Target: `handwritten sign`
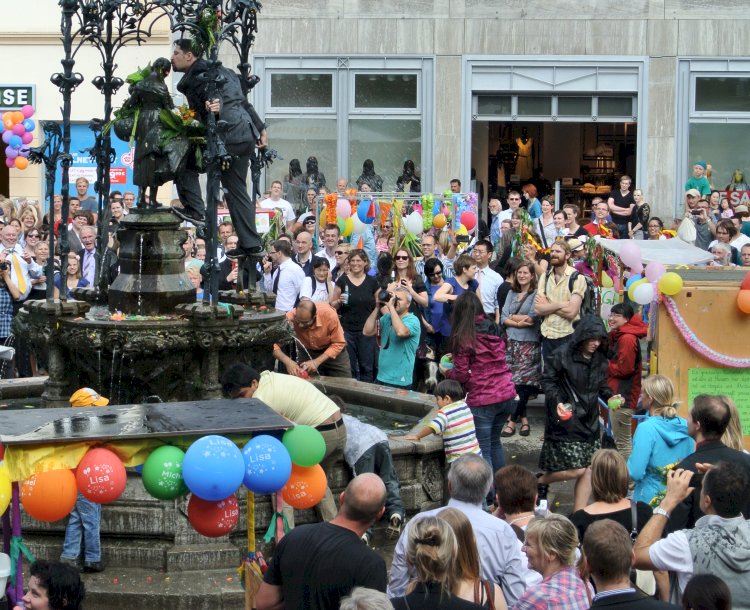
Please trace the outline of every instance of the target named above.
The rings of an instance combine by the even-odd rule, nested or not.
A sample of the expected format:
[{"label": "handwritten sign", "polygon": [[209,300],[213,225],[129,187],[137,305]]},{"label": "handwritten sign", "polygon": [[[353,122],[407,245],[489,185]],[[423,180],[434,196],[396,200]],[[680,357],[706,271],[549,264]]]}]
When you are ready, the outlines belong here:
[{"label": "handwritten sign", "polygon": [[750,370],[742,369],[696,368],[690,368],[688,376],[688,399],[691,406],[695,397],[700,394],[726,395],[731,397],[737,406],[739,411],[744,435],[750,435]]}]

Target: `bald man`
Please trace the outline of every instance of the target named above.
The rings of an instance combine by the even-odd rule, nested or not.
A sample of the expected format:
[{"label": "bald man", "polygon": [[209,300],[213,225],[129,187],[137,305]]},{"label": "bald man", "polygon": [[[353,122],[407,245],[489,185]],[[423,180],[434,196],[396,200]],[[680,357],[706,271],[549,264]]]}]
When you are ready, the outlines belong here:
[{"label": "bald man", "polygon": [[341,598],[350,594],[355,587],[366,587],[384,592],[386,587],[386,569],[384,560],[374,551],[362,543],[361,537],[371,525],[383,515],[386,495],[386,489],[381,479],[373,473],[365,473],[354,478],[340,496],[340,508],[334,520],[295,528],[279,542],[256,599],[257,610],[274,610],[284,608],[304,608],[312,610],[325,610],[339,607]]}]

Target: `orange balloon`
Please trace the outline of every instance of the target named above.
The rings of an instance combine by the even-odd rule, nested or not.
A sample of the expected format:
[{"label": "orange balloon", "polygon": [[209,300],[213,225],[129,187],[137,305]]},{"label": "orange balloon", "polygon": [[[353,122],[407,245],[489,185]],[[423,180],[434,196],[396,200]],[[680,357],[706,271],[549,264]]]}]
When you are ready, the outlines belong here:
[{"label": "orange balloon", "polygon": [[28,167],[29,163],[28,159],[24,157],[20,156],[17,156],[14,160],[14,164],[16,168],[20,170],[24,170]]},{"label": "orange balloon", "polygon": [[743,313],[750,314],[750,290],[740,290],[738,294],[737,300],[737,304],[739,308]]},{"label": "orange balloon", "polygon": [[9,112],[5,112],[3,116],[3,124],[6,129],[12,129],[13,125],[14,125],[13,118],[11,115],[13,113]]},{"label": "orange balloon", "polygon": [[310,508],[318,504],[323,498],[325,494],[327,486],[327,479],[325,473],[320,465],[315,465],[311,467],[301,467],[296,465],[292,465],[292,472],[286,484],[281,490],[284,501],[292,507],[300,509]]},{"label": "orange balloon", "polygon": [[11,113],[11,116],[14,124],[22,123],[23,122],[25,117],[21,111],[15,111]]},{"label": "orange balloon", "polygon": [[436,214],[433,218],[433,226],[438,229],[442,229],[446,224],[446,220],[445,216],[441,213],[440,214]]},{"label": "orange balloon", "polygon": [[119,457],[110,450],[102,448],[96,448],[88,451],[80,462],[76,471],[76,480],[81,494],[91,501],[100,504],[110,503],[118,499],[125,489],[127,481],[127,475],[124,467]]},{"label": "orange balloon", "polygon": [[66,517],[74,508],[77,497],[76,479],[72,471],[65,469],[38,473],[23,482],[20,491],[20,499],[26,513],[35,519],[46,522],[57,521]]}]

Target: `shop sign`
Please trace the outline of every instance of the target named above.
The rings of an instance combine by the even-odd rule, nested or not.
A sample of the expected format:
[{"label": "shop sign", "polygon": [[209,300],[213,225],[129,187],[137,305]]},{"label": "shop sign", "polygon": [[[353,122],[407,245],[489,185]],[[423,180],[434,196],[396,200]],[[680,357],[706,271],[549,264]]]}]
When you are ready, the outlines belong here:
[{"label": "shop sign", "polygon": [[741,204],[750,205],[750,191],[744,190],[736,190],[732,191],[726,191],[725,195],[729,202],[732,207],[735,207]]},{"label": "shop sign", "polygon": [[13,110],[17,110],[23,106],[28,105],[35,106],[35,85],[6,85],[0,84],[0,111]]}]

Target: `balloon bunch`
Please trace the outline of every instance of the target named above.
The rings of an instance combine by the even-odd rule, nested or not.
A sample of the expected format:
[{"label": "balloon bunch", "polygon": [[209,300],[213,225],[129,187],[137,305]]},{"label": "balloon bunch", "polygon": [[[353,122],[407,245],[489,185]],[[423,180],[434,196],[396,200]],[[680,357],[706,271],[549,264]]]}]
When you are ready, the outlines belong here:
[{"label": "balloon bunch", "polygon": [[634,241],[628,240],[623,244],[619,254],[621,261],[630,268],[631,274],[625,285],[629,299],[643,306],[654,301],[660,293],[670,296],[676,295],[683,288],[683,280],[676,272],[667,272],[663,264],[657,261],[652,261],[648,263],[644,270],[640,247]]},{"label": "balloon bunch", "polygon": [[746,314],[750,314],[750,272],[748,272],[742,282],[740,288],[737,298],[737,303],[739,310]]},{"label": "balloon bunch", "polygon": [[30,105],[25,105],[20,110],[0,112],[0,132],[3,141],[6,145],[5,152],[5,162],[7,167],[25,170],[28,166],[29,146],[33,139],[33,133],[36,127],[35,122],[31,117],[35,114],[34,108]]}]

